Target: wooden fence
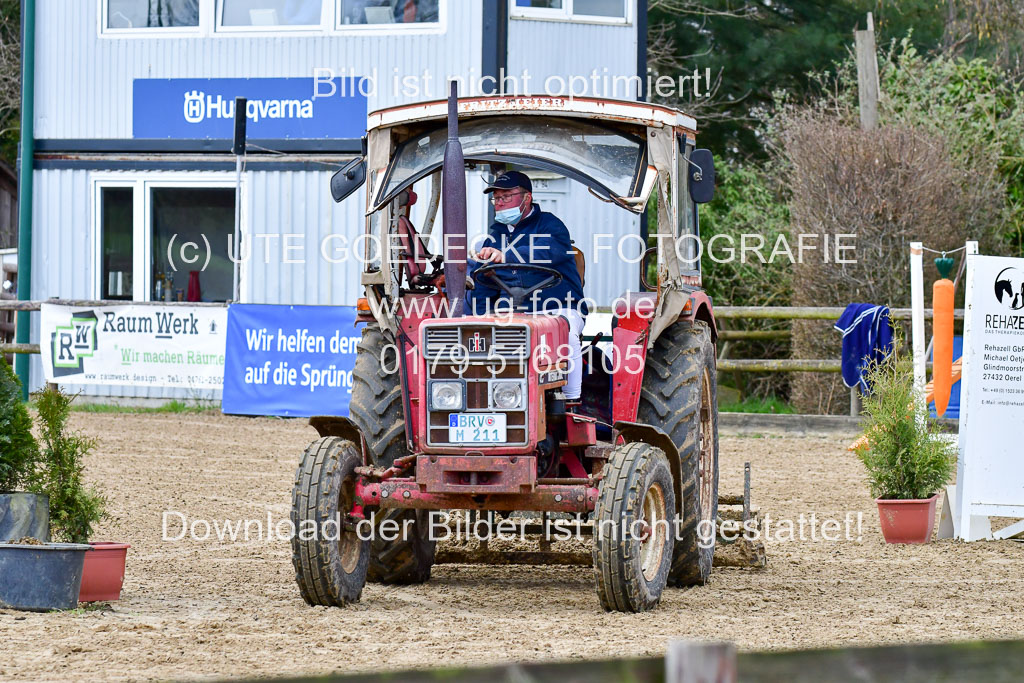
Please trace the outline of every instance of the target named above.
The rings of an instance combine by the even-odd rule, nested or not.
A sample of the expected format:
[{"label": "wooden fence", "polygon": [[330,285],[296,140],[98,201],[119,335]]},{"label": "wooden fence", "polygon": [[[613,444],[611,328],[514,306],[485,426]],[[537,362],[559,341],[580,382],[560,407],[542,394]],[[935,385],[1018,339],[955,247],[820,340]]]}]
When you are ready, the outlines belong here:
[{"label": "wooden fence", "polygon": [[[824,372],[837,373],[841,371],[841,361],[837,359],[732,359],[727,357],[732,344],[741,341],[770,341],[787,339],[790,335],[790,330],[726,330],[720,330],[719,339],[722,343],[717,364],[718,372]],[[844,307],[740,306],[723,306],[715,309],[716,320],[758,319],[763,320],[838,320],[843,311]],[[223,306],[219,303],[94,301],[78,300],[52,300],[48,303],[77,306],[122,305],[129,303],[136,305],[189,306],[203,305],[210,306]],[[43,301],[18,301],[0,300],[0,313],[7,311],[38,311]],[[0,343],[0,353],[40,353],[40,344]],[[890,309],[890,318],[899,322],[911,319],[911,309],[907,308]],[[860,411],[859,396],[855,386],[851,391],[851,415],[858,415]],[[963,320],[963,309],[957,309],[954,316],[958,320]],[[932,312],[925,310],[925,318],[930,320]]]}]

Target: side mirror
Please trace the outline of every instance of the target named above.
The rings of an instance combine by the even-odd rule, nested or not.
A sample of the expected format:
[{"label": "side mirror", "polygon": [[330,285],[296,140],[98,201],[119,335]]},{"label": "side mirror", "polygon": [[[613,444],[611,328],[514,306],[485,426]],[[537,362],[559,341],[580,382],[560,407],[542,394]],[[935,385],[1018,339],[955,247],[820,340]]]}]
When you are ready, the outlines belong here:
[{"label": "side mirror", "polygon": [[365,158],[361,157],[353,160],[333,175],[330,182],[331,193],[335,202],[341,202],[365,183]]},{"label": "side mirror", "polygon": [[696,204],[708,203],[713,199],[715,187],[715,173],[713,155],[709,149],[696,149],[691,153],[690,162],[687,166],[688,174],[688,185],[691,198]]}]

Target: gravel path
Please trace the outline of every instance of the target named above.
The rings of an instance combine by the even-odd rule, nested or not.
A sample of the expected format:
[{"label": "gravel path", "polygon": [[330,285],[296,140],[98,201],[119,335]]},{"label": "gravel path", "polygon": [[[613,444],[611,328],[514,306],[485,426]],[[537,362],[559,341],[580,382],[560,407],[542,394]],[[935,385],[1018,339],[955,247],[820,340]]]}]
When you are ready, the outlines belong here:
[{"label": "gravel path", "polygon": [[[411,587],[366,586],[360,604],[348,609],[310,608],[303,603],[295,586],[287,541],[162,541],[163,513],[176,510],[190,520],[288,519],[293,474],[299,453],[316,434],[303,421],[222,417],[218,415],[135,415],[75,413],[73,424],[101,441],[87,463],[87,478],[110,497],[110,518],[101,524],[96,539],[132,543],[122,601],[69,613],[37,614],[0,610],[0,633],[6,656],[0,659],[0,677],[37,680],[114,678],[147,679],[289,675],[522,660],[596,658],[661,654],[669,637],[734,640],[741,649],[796,648],[934,640],[1023,637],[1024,545],[1013,541],[967,544],[945,541],[914,547],[886,546],[879,533],[876,509],[866,490],[860,465],[845,449],[847,438],[723,438],[721,458],[722,492],[741,492],[743,461],[752,461],[754,500],[773,519],[766,570],[716,569],[711,584],[693,590],[668,589],[658,610],[636,616],[601,612],[589,568],[437,566],[429,584]],[[851,522],[852,540],[821,541],[821,522],[828,518]],[[808,522],[814,513],[817,539],[798,539],[800,515]],[[168,532],[177,533],[180,518],[171,516]]]}]

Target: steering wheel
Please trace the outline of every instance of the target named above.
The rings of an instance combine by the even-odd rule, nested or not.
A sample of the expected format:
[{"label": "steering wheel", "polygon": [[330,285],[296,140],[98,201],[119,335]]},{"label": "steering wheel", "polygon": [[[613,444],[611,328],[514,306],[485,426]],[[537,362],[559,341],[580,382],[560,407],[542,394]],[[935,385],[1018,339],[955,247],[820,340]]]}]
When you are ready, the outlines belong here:
[{"label": "steering wheel", "polygon": [[[513,310],[518,309],[524,300],[537,291],[559,284],[563,279],[562,273],[552,268],[524,263],[499,263],[481,267],[475,271],[474,277],[486,284],[505,293],[511,298]],[[530,287],[510,286],[497,275],[504,270],[514,271],[523,270],[532,271],[549,276],[535,285]]]}]

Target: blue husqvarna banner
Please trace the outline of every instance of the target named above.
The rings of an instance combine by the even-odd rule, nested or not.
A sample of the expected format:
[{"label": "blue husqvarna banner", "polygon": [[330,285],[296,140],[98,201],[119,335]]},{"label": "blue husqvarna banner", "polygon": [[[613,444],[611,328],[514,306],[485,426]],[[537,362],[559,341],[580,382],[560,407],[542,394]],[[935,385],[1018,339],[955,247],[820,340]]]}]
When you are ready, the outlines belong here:
[{"label": "blue husqvarna banner", "polygon": [[360,90],[360,79],[347,77],[318,82],[310,77],[290,78],[135,79],[133,83],[133,138],[214,139],[232,139],[235,97],[246,97],[247,135],[248,139],[356,139],[364,135],[367,115],[367,98]]},{"label": "blue husqvarna banner", "polygon": [[357,346],[362,332],[354,326],[355,307],[264,305],[232,304],[228,311],[222,409],[226,414],[263,415],[306,417],[316,415],[347,416]]}]

